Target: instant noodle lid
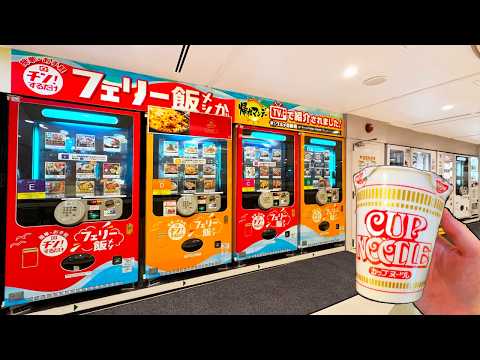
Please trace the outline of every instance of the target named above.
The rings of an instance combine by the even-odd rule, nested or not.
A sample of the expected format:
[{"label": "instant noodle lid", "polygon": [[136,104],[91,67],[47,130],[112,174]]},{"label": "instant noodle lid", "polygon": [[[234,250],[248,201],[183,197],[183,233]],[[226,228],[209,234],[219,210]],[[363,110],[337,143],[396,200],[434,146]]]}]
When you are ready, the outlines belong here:
[{"label": "instant noodle lid", "polygon": [[355,174],[353,178],[356,191],[368,186],[396,185],[426,191],[434,194],[445,200],[446,200],[454,188],[444,179],[440,176],[432,172],[409,167],[393,166],[388,166],[375,166],[367,167]]}]

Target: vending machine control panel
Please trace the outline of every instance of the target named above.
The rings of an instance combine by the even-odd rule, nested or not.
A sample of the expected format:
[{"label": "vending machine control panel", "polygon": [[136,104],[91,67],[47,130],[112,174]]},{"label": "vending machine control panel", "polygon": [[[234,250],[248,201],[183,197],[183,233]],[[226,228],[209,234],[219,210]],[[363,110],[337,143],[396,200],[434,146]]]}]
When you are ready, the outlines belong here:
[{"label": "vending machine control panel", "polygon": [[73,226],[85,221],[99,221],[114,220],[119,218],[122,216],[123,208],[123,202],[121,198],[98,198],[94,199],[66,199],[61,201],[56,207],[54,211],[54,216],[56,220],[59,223],[66,226]]},{"label": "vending machine control panel", "polygon": [[221,194],[188,194],[180,197],[177,201],[176,206],[178,214],[187,217],[197,213],[207,212],[207,213],[220,211],[221,205]]},{"label": "vending machine control panel", "polygon": [[287,191],[278,191],[280,192],[272,191],[263,191],[258,198],[258,206],[263,210],[267,210],[273,207],[284,207],[289,206],[290,200],[290,193]]},{"label": "vending machine control panel", "polygon": [[315,197],[317,204],[322,205],[324,205],[330,203],[336,203],[340,201],[340,189],[338,188],[324,188],[322,187],[317,190],[316,197]]}]

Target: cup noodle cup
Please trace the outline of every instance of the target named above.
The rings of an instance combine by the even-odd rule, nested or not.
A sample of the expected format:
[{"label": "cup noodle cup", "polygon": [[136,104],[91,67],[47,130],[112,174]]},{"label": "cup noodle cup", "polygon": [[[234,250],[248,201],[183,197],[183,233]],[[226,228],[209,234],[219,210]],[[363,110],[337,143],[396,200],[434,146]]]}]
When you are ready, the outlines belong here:
[{"label": "cup noodle cup", "polygon": [[445,202],[452,190],[451,185],[437,174],[412,168],[393,166],[377,166],[366,168],[354,175],[354,183],[357,194],[356,276],[356,289],[359,294],[372,300],[389,303],[407,303],[414,302],[421,298],[428,273],[435,242]]}]

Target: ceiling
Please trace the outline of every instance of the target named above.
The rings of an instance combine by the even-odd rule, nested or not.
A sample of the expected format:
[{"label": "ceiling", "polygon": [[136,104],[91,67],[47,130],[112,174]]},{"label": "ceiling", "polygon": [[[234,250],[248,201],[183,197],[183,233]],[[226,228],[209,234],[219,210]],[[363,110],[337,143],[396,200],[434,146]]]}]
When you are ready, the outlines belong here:
[{"label": "ceiling", "polygon": [[[264,46],[211,46],[191,45],[181,73],[175,72],[182,45],[159,46],[49,45],[15,45],[16,48],[89,63],[225,89],[321,108],[335,112],[350,113],[433,134],[473,143],[480,144],[480,59],[475,56],[469,45],[382,45]],[[363,80],[380,75],[388,77],[386,82],[376,86],[366,86],[362,84]],[[343,78],[343,72],[350,64],[358,67],[358,74],[351,78]],[[447,103],[455,106],[449,110],[441,110]]]}]

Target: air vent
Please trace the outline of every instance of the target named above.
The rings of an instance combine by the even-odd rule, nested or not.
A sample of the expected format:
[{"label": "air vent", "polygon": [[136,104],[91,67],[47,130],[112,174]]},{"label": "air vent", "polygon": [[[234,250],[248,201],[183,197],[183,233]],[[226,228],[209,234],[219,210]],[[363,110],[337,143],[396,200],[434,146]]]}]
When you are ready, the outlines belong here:
[{"label": "air vent", "polygon": [[364,85],[369,86],[374,86],[379,85],[383,83],[387,80],[386,76],[375,76],[364,80],[363,83]]},{"label": "air vent", "polygon": [[190,45],[183,45],[181,51],[177,64],[175,71],[176,72],[180,73],[182,71],[185,60],[190,47]]}]

